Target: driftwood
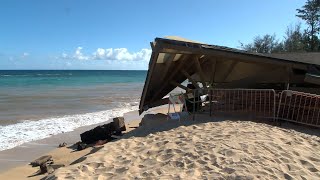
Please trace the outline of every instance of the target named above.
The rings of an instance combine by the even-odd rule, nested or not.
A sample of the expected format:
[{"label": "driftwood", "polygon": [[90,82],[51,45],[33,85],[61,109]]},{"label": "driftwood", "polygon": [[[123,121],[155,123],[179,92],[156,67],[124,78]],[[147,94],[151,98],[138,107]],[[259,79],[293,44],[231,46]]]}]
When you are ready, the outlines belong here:
[{"label": "driftwood", "polygon": [[58,147],[60,148],[63,147],[64,147],[68,144],[65,142],[61,143],[60,143]]},{"label": "driftwood", "polygon": [[40,165],[40,171],[42,174],[46,173],[50,174],[54,172],[54,168],[50,165],[52,164],[47,163],[43,163],[45,164]]},{"label": "driftwood", "polygon": [[44,155],[46,156],[41,156],[41,157],[31,162],[30,161],[30,165],[34,166],[32,167],[40,166],[48,162],[52,163],[51,164],[53,163],[52,156],[50,155]]},{"label": "driftwood", "polygon": [[123,134],[120,132],[125,131],[126,131],[126,129],[125,122],[123,117],[115,117],[117,118],[113,118],[114,126],[115,132],[116,130],[116,135],[121,134]]},{"label": "driftwood", "polygon": [[35,167],[39,166],[40,168],[39,170],[32,175],[31,175],[27,177],[31,177],[47,173],[49,174],[53,173],[55,169],[52,164],[54,163],[51,155],[44,155],[46,156],[41,156],[41,157],[29,163],[34,167]]}]

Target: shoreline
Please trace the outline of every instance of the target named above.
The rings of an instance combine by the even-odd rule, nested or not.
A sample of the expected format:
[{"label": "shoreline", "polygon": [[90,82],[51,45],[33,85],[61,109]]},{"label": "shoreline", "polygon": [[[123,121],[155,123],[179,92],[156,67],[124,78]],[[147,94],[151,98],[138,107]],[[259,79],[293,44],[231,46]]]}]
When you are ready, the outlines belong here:
[{"label": "shoreline", "polygon": [[100,111],[93,111],[93,112],[77,114],[46,118],[40,120],[32,121],[27,121],[9,125],[5,126],[0,126],[0,152],[8,150],[24,144],[34,142],[40,140],[49,138],[56,135],[63,134],[70,132],[82,127],[89,126],[106,122],[115,117],[122,116],[124,114],[137,109],[137,106],[133,104],[131,105],[129,101],[126,106],[113,108]]},{"label": "shoreline", "polygon": [[56,148],[40,155],[52,155],[55,163],[66,165],[58,169],[51,176],[46,174],[29,177],[39,169],[25,164],[10,168],[4,172],[0,172],[0,179],[38,179],[42,178],[55,179],[119,179],[148,178],[155,179],[159,177],[167,179],[242,179],[280,179],[289,178],[315,179],[320,178],[320,133],[317,129],[301,126],[289,123],[283,123],[281,127],[267,124],[266,122],[255,121],[237,117],[198,115],[195,122],[188,118],[180,121],[176,120],[167,120],[167,107],[163,106],[148,110],[144,115],[138,116],[136,110],[125,114],[127,131],[121,138],[96,147],[90,147],[80,151],[74,151],[68,147]]},{"label": "shoreline", "polygon": [[[44,154],[56,149],[60,143],[67,142],[68,146],[80,141],[80,134],[95,127],[112,121],[112,119],[106,121],[86,126],[82,126],[77,128],[72,131],[57,134],[46,138],[33,141],[24,143],[13,148],[0,151],[0,174],[12,168],[24,165],[39,157]],[[123,114],[126,123],[139,119],[138,111],[134,110]]]}]

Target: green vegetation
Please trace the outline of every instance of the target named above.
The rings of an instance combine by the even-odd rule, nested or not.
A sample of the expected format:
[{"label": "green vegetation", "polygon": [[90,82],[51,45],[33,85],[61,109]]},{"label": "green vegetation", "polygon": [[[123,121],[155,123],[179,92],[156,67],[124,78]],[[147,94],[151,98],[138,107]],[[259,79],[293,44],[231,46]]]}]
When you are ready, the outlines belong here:
[{"label": "green vegetation", "polygon": [[281,42],[277,39],[275,34],[271,35],[267,34],[263,36],[258,36],[254,37],[253,42],[248,44],[241,44],[241,48],[245,50],[250,52],[263,53],[268,53],[291,52],[320,52],[320,39],[319,35],[320,31],[320,0],[308,0],[305,4],[301,9],[297,9],[297,13],[296,16],[302,19],[306,23],[307,27],[306,29],[302,29],[300,23],[293,26],[288,26],[284,38]]}]

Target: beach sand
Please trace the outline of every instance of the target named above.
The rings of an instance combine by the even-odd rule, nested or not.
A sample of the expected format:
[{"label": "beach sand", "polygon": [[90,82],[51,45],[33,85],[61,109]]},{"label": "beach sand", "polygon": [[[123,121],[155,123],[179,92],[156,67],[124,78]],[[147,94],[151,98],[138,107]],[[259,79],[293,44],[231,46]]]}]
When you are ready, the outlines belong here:
[{"label": "beach sand", "polygon": [[[80,134],[85,131],[93,128],[104,123],[100,123],[98,124],[92,125],[79,128],[71,132],[55,135],[51,137],[39,140],[33,142],[25,143],[23,145],[7,150],[0,152],[0,179],[18,179],[16,180],[25,179],[31,179],[29,180],[45,178],[46,174],[34,176],[31,175],[35,174],[39,169],[39,167],[31,167],[28,163],[37,158],[43,155],[52,155],[55,164],[62,164],[66,166],[80,161],[84,159],[87,155],[95,152],[99,147],[95,148],[90,147],[85,149],[81,151],[74,151],[74,149],[70,147],[76,142],[80,141]],[[134,130],[139,124],[140,120],[137,111],[133,111],[125,114],[124,115],[126,122],[127,132]],[[61,148],[57,148],[60,143],[66,142],[68,146]]]},{"label": "beach sand", "polygon": [[[57,149],[49,153],[54,156],[55,162],[68,165],[55,171],[48,179],[320,179],[320,138],[318,129],[284,123],[281,127],[229,117],[219,117],[198,116],[195,121],[187,120],[166,120],[165,114],[156,114],[160,112],[164,113],[167,109],[163,108],[146,115],[139,128],[133,128],[120,139],[97,148],[71,153],[67,148]],[[22,166],[10,170],[0,175],[0,179],[24,179],[29,172],[34,172],[35,168],[27,167],[31,170],[26,171],[27,166]],[[140,122],[135,120],[134,124],[126,125],[130,127],[135,127]],[[45,176],[36,176],[35,179],[39,179]],[[70,158],[73,153],[80,153],[73,155],[76,157]]]}]

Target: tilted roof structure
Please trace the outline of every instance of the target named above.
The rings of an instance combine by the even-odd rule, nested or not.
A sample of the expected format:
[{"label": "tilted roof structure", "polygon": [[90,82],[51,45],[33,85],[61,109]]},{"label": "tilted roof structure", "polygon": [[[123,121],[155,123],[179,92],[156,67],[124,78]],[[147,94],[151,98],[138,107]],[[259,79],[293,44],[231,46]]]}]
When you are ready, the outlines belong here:
[{"label": "tilted roof structure", "polygon": [[147,75],[140,102],[139,111],[141,113],[149,108],[168,103],[162,98],[177,87],[188,89],[182,83],[187,79],[195,85],[199,87],[198,82],[206,87],[209,86],[220,88],[258,88],[271,87],[277,89],[284,89],[289,83],[294,86],[311,87],[316,88],[320,87],[320,53],[305,53],[283,54],[266,54],[252,53],[245,51],[227,47],[214,45],[210,45],[173,36],[174,37],[157,38],[151,44],[152,52]]}]

